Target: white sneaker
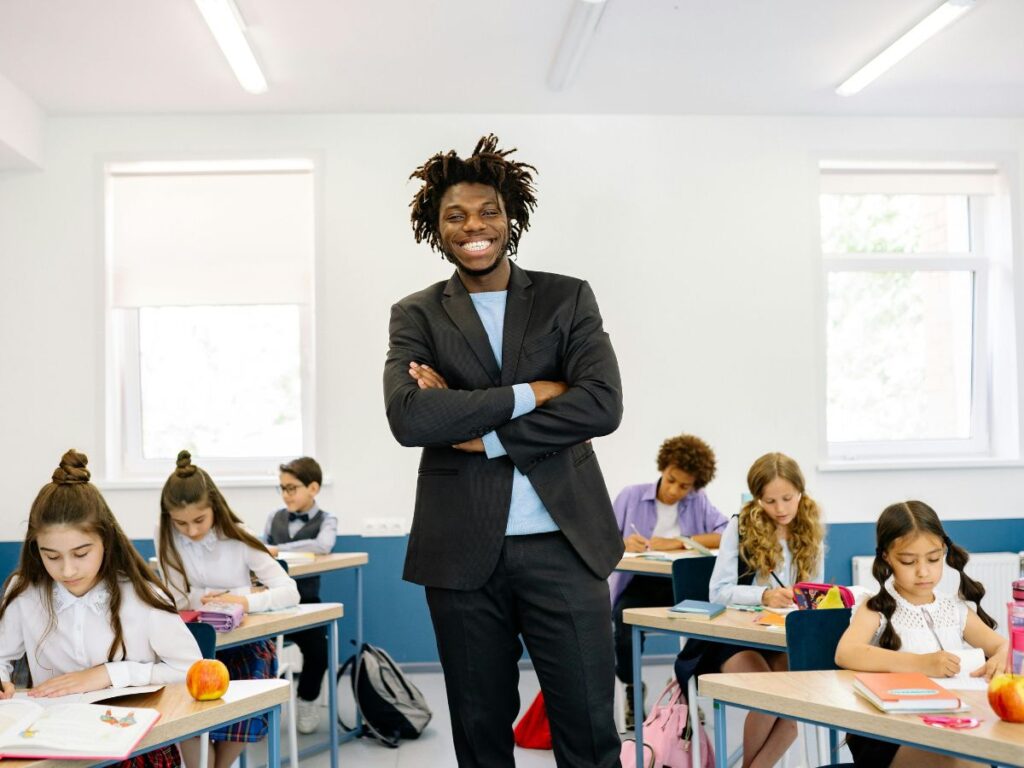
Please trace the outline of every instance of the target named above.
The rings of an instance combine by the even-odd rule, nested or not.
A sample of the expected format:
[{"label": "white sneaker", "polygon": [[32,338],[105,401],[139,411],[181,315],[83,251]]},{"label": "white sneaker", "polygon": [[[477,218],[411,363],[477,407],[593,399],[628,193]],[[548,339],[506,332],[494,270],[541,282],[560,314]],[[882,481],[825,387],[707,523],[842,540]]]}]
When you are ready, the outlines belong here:
[{"label": "white sneaker", "polygon": [[319,705],[315,702],[307,702],[297,697],[296,704],[296,727],[298,732],[302,734],[311,734],[315,732],[319,726],[320,720]]}]

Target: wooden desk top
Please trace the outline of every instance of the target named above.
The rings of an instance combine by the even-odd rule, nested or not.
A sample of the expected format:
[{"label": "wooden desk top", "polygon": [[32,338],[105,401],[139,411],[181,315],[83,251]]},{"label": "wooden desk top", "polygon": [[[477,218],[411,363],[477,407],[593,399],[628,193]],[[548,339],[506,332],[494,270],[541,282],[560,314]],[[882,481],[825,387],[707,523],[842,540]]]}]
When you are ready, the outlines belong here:
[{"label": "wooden desk top", "polygon": [[[287,680],[272,679],[268,680],[232,681],[226,699],[203,702],[194,701],[183,684],[168,685],[158,692],[110,700],[112,705],[157,708],[162,716],[138,747],[143,751],[149,746],[180,739],[269,707],[287,703],[289,696],[289,684]],[[3,768],[83,768],[103,761],[41,760],[13,760],[3,759]]]},{"label": "wooden desk top", "polygon": [[345,553],[330,553],[326,555],[317,555],[313,561],[288,562],[289,575],[294,578],[298,578],[321,574],[327,572],[358,567],[368,563],[368,553],[362,552],[349,552]]},{"label": "wooden desk top", "polygon": [[343,605],[338,603],[325,603],[321,604],[302,604],[286,611],[252,614],[247,614],[239,627],[229,632],[216,634],[218,648],[237,645],[244,643],[275,636],[307,626],[312,623],[339,619],[344,615]]},{"label": "wooden desk top", "polygon": [[636,608],[623,611],[623,621],[629,625],[639,625],[647,629],[663,630],[705,639],[710,639],[737,644],[754,644],[769,645],[785,651],[786,645],[786,634],[784,629],[775,629],[755,624],[755,619],[761,614],[728,608],[725,612],[711,620],[696,619],[680,614],[670,612],[667,608]]},{"label": "wooden desk top", "polygon": [[989,763],[1024,767],[1024,725],[1001,722],[990,708],[984,691],[956,691],[970,706],[970,712],[964,714],[982,719],[979,728],[957,731],[925,725],[918,715],[900,715],[883,713],[853,692],[854,671],[838,671],[711,674],[701,676],[698,683],[700,694],[731,704],[753,707],[845,730],[849,729],[881,737],[886,736],[926,748],[930,747],[952,751]]},{"label": "wooden desk top", "polygon": [[629,558],[623,557],[614,570],[638,574],[654,575],[670,577],[672,572],[672,561],[668,560],[662,560],[634,557]]}]

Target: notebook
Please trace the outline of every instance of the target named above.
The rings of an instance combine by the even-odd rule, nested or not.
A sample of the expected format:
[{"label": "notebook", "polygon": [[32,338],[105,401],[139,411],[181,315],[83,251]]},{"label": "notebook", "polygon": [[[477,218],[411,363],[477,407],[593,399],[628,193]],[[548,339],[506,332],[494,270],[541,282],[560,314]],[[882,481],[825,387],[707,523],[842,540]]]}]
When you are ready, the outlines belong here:
[{"label": "notebook", "polygon": [[681,536],[680,538],[686,549],[696,551],[705,556],[717,556],[717,550],[713,550],[709,548],[689,537]]},{"label": "notebook", "polygon": [[0,758],[45,758],[103,760],[123,760],[132,752],[161,716],[158,710],[149,708],[108,706],[99,704],[67,703],[44,707],[33,701],[21,698],[0,701]]},{"label": "notebook", "polygon": [[199,611],[199,621],[212,625],[217,632],[227,632],[236,628],[241,624],[244,617],[244,611],[241,605],[237,603],[227,603],[211,602],[204,605]]},{"label": "notebook", "polygon": [[725,611],[726,606],[721,604],[703,601],[693,600],[685,600],[668,609],[672,612],[683,614],[690,618],[711,620]]},{"label": "notebook", "polygon": [[961,709],[962,703],[958,697],[940,685],[921,673],[858,673],[854,679],[854,691],[884,712],[932,712],[955,711]]}]

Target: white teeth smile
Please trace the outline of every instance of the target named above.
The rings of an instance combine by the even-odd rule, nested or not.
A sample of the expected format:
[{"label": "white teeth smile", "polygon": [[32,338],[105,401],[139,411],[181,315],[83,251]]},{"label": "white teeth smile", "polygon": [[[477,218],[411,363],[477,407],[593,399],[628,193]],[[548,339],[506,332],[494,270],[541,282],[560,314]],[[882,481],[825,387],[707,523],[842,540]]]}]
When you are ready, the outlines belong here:
[{"label": "white teeth smile", "polygon": [[477,241],[461,244],[461,249],[472,252],[484,250],[490,246],[492,241],[488,240]]}]

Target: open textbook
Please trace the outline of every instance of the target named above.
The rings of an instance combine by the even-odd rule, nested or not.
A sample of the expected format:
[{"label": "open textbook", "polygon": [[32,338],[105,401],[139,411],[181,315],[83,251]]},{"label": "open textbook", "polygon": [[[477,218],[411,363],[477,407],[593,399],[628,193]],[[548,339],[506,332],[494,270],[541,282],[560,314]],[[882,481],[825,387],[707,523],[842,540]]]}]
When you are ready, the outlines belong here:
[{"label": "open textbook", "polygon": [[[69,703],[67,697],[29,699],[26,695],[0,701],[0,757],[123,760],[132,752],[161,716],[157,709],[86,703]],[[116,696],[128,695],[124,691],[145,692],[132,689],[107,689],[96,692]],[[162,686],[146,687],[155,690]]]}]

